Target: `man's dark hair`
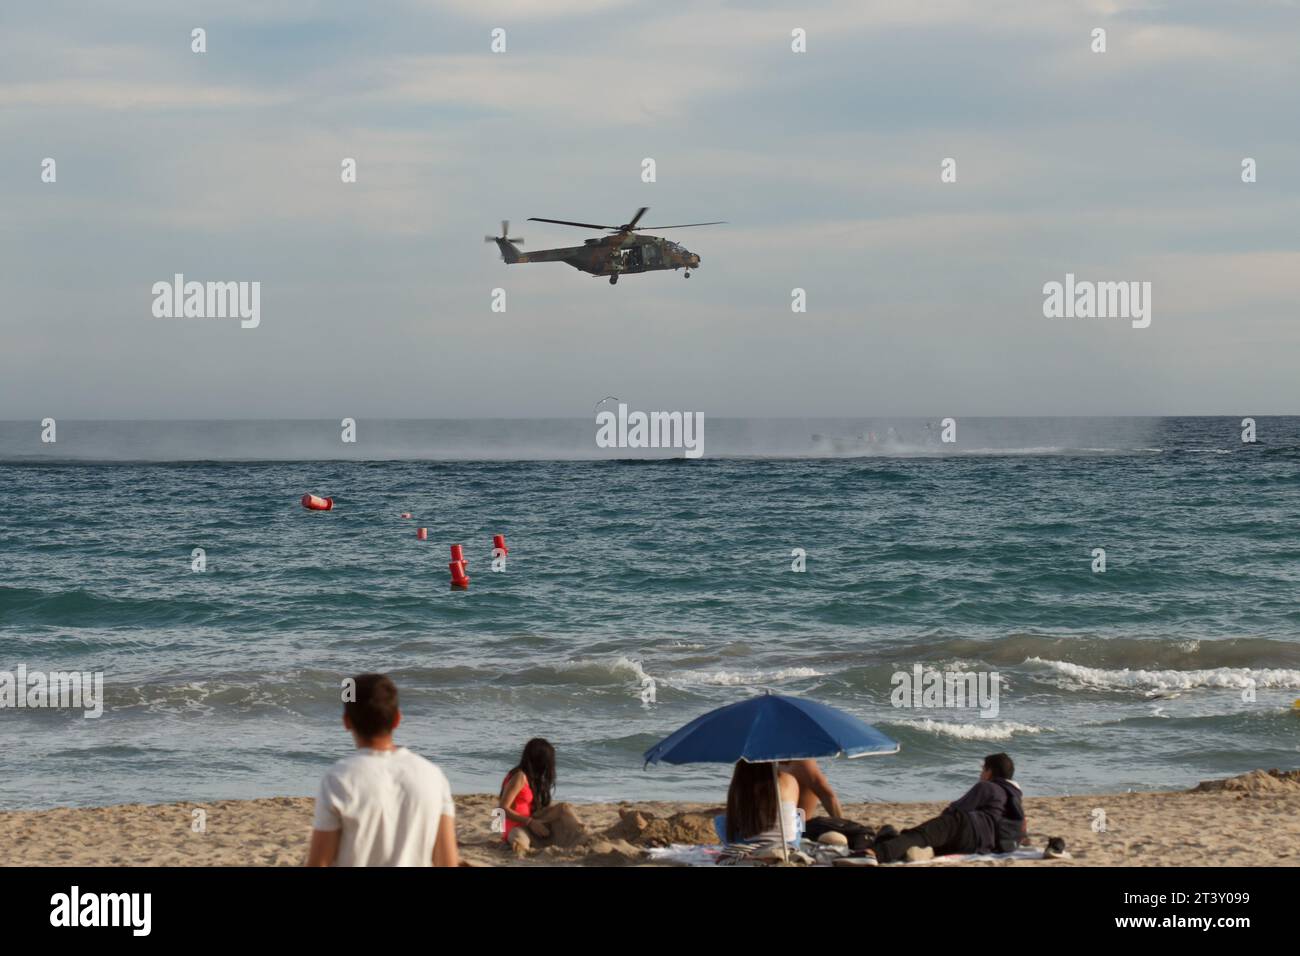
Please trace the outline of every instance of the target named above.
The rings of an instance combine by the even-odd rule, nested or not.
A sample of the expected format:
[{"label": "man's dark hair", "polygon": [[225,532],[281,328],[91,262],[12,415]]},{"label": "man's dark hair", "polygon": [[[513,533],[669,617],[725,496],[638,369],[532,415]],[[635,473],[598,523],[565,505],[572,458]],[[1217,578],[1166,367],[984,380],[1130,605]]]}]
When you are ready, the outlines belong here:
[{"label": "man's dark hair", "polygon": [[353,729],[360,737],[368,739],[391,732],[396,722],[399,706],[398,690],[394,682],[385,674],[367,673],[355,676],[355,701],[345,702],[344,709]]},{"label": "man's dark hair", "polygon": [[1007,753],[998,753],[987,756],[984,761],[984,768],[990,771],[995,779],[1003,779],[1010,780],[1014,779],[1015,768],[1012,760]]}]

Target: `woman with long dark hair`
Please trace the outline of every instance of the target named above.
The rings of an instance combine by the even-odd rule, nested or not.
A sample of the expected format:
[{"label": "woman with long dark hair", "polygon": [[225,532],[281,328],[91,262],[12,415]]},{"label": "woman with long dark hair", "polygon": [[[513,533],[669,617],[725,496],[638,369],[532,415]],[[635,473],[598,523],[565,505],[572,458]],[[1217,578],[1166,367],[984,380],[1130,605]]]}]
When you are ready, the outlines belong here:
[{"label": "woman with long dark hair", "polygon": [[773,765],[769,763],[752,763],[742,760],[736,763],[728,793],[726,816],[726,842],[782,843],[781,813],[784,818],[784,839],[789,840],[795,836],[797,825],[795,812],[799,802],[799,784],[794,775],[779,769],[774,783]]},{"label": "woman with long dark hair", "polygon": [[505,819],[504,839],[518,854],[526,853],[535,840],[553,839],[558,845],[570,845],[583,835],[584,830],[568,803],[552,803],[556,779],[556,759],[554,747],[544,738],[533,738],[528,741],[518,762],[505,776],[500,790],[498,807],[503,811]]}]

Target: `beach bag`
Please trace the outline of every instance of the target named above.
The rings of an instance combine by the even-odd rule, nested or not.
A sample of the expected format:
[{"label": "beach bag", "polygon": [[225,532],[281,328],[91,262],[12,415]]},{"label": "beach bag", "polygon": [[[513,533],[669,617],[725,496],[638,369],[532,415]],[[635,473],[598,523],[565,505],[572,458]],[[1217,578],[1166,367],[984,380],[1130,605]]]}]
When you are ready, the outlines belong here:
[{"label": "beach bag", "polygon": [[838,832],[846,837],[850,849],[856,851],[870,848],[874,841],[876,834],[875,828],[846,819],[823,816],[813,818],[807,821],[804,834],[804,838],[815,841],[825,832]]}]

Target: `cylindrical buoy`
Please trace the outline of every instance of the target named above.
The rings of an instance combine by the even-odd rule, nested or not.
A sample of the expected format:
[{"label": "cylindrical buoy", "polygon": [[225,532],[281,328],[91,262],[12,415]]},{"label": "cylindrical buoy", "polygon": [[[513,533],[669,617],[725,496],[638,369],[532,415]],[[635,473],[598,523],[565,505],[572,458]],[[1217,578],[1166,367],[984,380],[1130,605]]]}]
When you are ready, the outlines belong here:
[{"label": "cylindrical buoy", "polygon": [[467,588],[470,583],[470,578],[466,575],[464,563],[460,561],[452,561],[448,563],[451,574],[451,586],[455,588]]},{"label": "cylindrical buoy", "polygon": [[410,519],[414,516],[409,512],[404,512],[399,516],[403,519]]},{"label": "cylindrical buoy", "polygon": [[308,510],[321,511],[327,511],[332,510],[334,500],[332,497],[322,498],[312,494],[308,493],[303,495],[301,502],[302,506]]},{"label": "cylindrical buoy", "polygon": [[462,545],[458,544],[453,544],[451,547],[451,558],[452,562],[457,562],[463,565],[467,565],[466,559],[464,558]]},{"label": "cylindrical buoy", "polygon": [[417,529],[416,535],[417,539],[422,541],[427,540],[427,528],[422,527]]},{"label": "cylindrical buoy", "polygon": [[494,553],[499,550],[502,555],[508,554],[508,549],[505,540],[504,535],[498,534],[493,536],[493,545]]}]

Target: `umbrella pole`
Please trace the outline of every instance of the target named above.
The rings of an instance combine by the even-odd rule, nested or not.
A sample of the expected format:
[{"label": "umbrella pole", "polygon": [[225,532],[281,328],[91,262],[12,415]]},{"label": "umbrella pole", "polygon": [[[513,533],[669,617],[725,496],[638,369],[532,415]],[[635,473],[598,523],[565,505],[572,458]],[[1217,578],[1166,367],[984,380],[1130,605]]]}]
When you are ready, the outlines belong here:
[{"label": "umbrella pole", "polygon": [[788,844],[786,835],[784,815],[780,795],[778,762],[772,761],[774,789],[776,796],[776,804],[778,815],[778,821],[784,862],[788,862]]}]

